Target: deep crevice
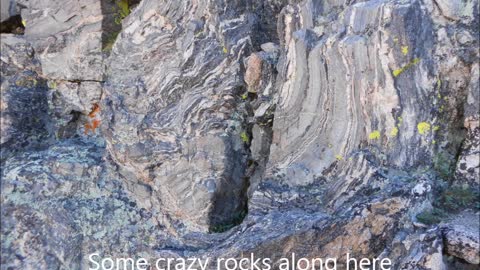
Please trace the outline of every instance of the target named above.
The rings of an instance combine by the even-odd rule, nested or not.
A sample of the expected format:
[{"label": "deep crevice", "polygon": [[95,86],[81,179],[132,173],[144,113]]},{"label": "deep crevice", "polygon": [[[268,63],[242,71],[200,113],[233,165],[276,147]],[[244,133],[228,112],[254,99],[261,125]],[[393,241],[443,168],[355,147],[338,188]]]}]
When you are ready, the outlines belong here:
[{"label": "deep crevice", "polygon": [[104,17],[102,23],[102,51],[106,53],[110,53],[116,40],[122,29],[122,23],[123,19],[129,15],[135,7],[136,7],[140,4],[141,0],[102,0],[101,5],[102,13]]},{"label": "deep crevice", "polygon": [[0,23],[0,33],[7,33],[19,35],[23,35],[25,31],[25,28],[21,15],[15,15],[4,21]]},{"label": "deep crevice", "polygon": [[[249,199],[261,180],[263,176],[268,159],[273,135],[273,122],[275,107],[273,103],[275,92],[263,97],[260,93],[247,91],[246,83],[238,92],[242,101],[240,102],[246,111],[246,115],[243,128],[244,132],[241,136],[244,142],[248,156],[243,173],[244,177],[243,181],[244,185],[240,195],[242,207],[225,222],[219,223],[210,218],[210,233],[221,233],[241,224],[248,213]],[[260,45],[270,42],[277,44],[279,43],[279,36],[277,32],[277,16],[287,3],[283,1],[275,2],[252,2],[250,12],[253,12],[257,18],[257,22],[254,26],[251,34],[252,38],[253,51],[261,51]],[[255,120],[255,111],[259,106],[265,102],[270,104],[267,114]],[[275,68],[275,64],[271,63],[271,68],[262,70],[262,72],[272,72],[271,77],[274,85],[278,74]],[[256,157],[252,154],[252,139],[257,139],[261,146],[259,151]],[[260,130],[261,138],[255,138],[254,134]],[[246,69],[242,64],[241,73],[245,75]],[[218,202],[214,202],[216,209]]]}]

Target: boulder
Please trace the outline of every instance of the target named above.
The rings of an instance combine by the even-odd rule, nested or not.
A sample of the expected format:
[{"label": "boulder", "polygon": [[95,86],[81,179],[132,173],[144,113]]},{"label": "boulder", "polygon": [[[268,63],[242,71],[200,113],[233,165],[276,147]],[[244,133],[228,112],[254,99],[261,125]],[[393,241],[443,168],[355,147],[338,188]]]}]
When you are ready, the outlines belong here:
[{"label": "boulder", "polygon": [[480,264],[480,237],[479,233],[480,223],[480,218],[479,213],[472,213],[466,212],[457,216],[447,223],[442,227],[446,253],[456,257],[462,259],[471,264]]}]

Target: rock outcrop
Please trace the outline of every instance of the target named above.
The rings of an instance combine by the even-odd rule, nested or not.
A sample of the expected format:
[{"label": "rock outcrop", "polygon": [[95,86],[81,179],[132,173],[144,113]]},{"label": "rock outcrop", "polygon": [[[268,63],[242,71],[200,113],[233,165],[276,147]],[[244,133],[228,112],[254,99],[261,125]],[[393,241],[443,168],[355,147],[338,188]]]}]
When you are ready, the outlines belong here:
[{"label": "rock outcrop", "polygon": [[[473,269],[479,265],[478,208],[480,157],[478,1],[411,0],[325,1],[309,0],[185,0],[90,0],[86,1],[2,0],[2,27],[1,42],[1,159],[2,269],[88,269],[87,256],[93,252],[112,257],[133,255],[151,259],[162,257],[243,258],[251,255],[271,258],[275,270],[280,258],[295,253],[299,258],[336,257],[340,267],[346,266],[346,253],[359,258],[391,258],[393,269]],[[13,18],[23,24],[17,32],[15,24],[4,25]]]},{"label": "rock outcrop", "polygon": [[13,152],[17,152],[25,147],[37,148],[49,141],[50,135],[48,131],[48,126],[50,122],[48,110],[47,87],[46,80],[39,75],[41,73],[38,61],[34,60],[34,51],[28,42],[20,36],[8,35],[3,34],[0,43],[2,55],[0,60],[1,70],[1,84],[0,88],[1,94],[0,104],[1,138],[1,159],[2,163]]},{"label": "rock outcrop", "polygon": [[243,89],[240,61],[252,42],[247,32],[252,30],[253,15],[239,10],[240,3],[209,4],[203,0],[197,3],[172,1],[169,6],[159,2],[146,0],[142,2],[123,23],[124,28],[112,51],[109,59],[103,116],[105,120],[105,134],[107,148],[118,165],[122,166],[129,181],[144,183],[152,187],[153,195],[151,205],[161,208],[186,224],[206,229],[217,224],[228,222],[245,209],[247,184],[245,176],[248,154],[246,145],[248,140],[245,122],[247,111],[240,98]]},{"label": "rock outcrop", "polygon": [[480,236],[477,228],[479,228],[480,217],[476,214],[469,213],[465,213],[458,216],[443,227],[444,239],[446,252],[449,254],[460,258],[471,264],[480,264]]},{"label": "rock outcrop", "polygon": [[[382,163],[404,168],[416,168],[430,165],[436,155],[458,151],[459,143],[444,137],[451,135],[462,138],[458,126],[464,101],[467,97],[469,78],[475,77],[474,56],[451,63],[444,60],[444,48],[437,47],[444,42],[454,43],[441,35],[445,28],[434,23],[443,18],[435,16],[434,3],[411,1],[401,5],[390,1],[375,1],[361,2],[344,8],[340,2],[332,6],[316,1],[306,1],[285,9],[279,22],[284,30],[280,33],[285,54],[281,58],[279,95],[275,113],[272,143],[267,176],[282,179],[288,183],[305,184],[324,174],[333,164],[349,158],[356,152],[364,150],[372,152],[381,159]],[[468,50],[472,44],[452,44],[452,50]],[[475,33],[462,29],[471,36]],[[446,110],[450,115],[443,115]]]},{"label": "rock outcrop", "polygon": [[101,81],[103,77],[102,36],[102,1],[97,0],[81,1],[63,1],[17,0],[18,4],[25,7],[21,9],[21,15],[26,27],[25,32],[26,39],[31,42],[41,63],[43,75],[52,80],[92,80]]}]

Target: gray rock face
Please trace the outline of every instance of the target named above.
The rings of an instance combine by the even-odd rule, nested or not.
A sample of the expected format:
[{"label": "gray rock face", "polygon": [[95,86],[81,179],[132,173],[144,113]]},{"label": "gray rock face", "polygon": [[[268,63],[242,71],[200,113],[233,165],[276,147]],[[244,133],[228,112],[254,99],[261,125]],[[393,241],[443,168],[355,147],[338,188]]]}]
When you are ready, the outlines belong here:
[{"label": "gray rock face", "polygon": [[[338,257],[339,268],[345,266],[346,252],[357,257],[392,258],[393,269],[456,269],[478,265],[478,209],[470,209],[470,214],[433,227],[418,221],[419,214],[437,208],[439,199],[455,205],[452,209],[466,208],[479,185],[479,102],[478,1],[409,0],[405,1],[230,0],[100,1],[17,0],[15,5],[26,24],[24,37],[1,34],[1,147],[2,269],[89,269],[86,259],[93,251],[118,258],[128,254],[152,259],[161,257],[242,258],[251,255],[270,258],[276,267],[280,258],[295,253],[300,257]],[[467,198],[453,198],[442,192],[454,184],[470,188],[457,193]]]},{"label": "gray rock face", "polygon": [[[154,246],[154,241],[170,242],[161,240],[166,238],[151,213],[136,206],[135,202],[128,198],[118,180],[111,175],[106,176],[108,171],[103,167],[102,158],[105,148],[80,140],[68,140],[44,150],[32,153],[26,152],[8,160],[2,166],[2,217],[1,222],[2,244],[2,269],[88,269],[84,257],[94,252],[102,251],[106,254],[133,253],[141,246],[146,250]],[[130,239],[136,236],[140,236],[136,241]]]},{"label": "gray rock face", "polygon": [[100,106],[99,105],[103,87],[101,83],[92,81],[80,81],[76,82],[62,81],[49,81],[49,103],[51,108],[50,112],[52,116],[52,128],[57,138],[69,138],[73,136],[96,136],[100,133],[98,128],[101,123],[100,112]]},{"label": "gray rock face", "polygon": [[444,240],[445,244],[446,252],[451,255],[458,257],[472,264],[480,265],[480,236],[478,232],[480,218],[478,214],[466,213],[458,216],[443,227]]},{"label": "gray rock face", "polygon": [[120,8],[114,2],[97,0],[79,2],[75,1],[22,1],[16,2],[16,8],[21,11],[22,21],[25,27],[25,39],[32,44],[41,67],[42,76],[48,80],[48,98],[50,107],[51,123],[51,129],[57,138],[68,138],[73,136],[98,135],[96,128],[90,128],[94,125],[89,116],[93,109],[99,104],[102,93],[104,73],[104,58],[107,53],[105,47],[111,31],[116,31],[121,25],[112,23]]},{"label": "gray rock face", "polygon": [[479,67],[478,63],[473,65],[472,70],[472,78],[469,84],[469,89],[467,99],[465,103],[465,115],[464,126],[467,130],[467,136],[463,144],[461,154],[457,162],[455,176],[457,184],[463,184],[469,186],[480,186],[480,181],[479,177],[480,173],[480,124],[479,113],[480,109],[479,104],[480,97],[478,77],[480,76],[479,71]]},{"label": "gray rock face", "polygon": [[1,7],[2,7],[0,11],[0,22],[3,22],[7,20],[13,16],[18,15],[19,13],[15,0],[1,0],[0,3]]},{"label": "gray rock face", "polygon": [[11,35],[3,35],[0,42],[1,50],[1,84],[0,88],[1,94],[0,105],[1,119],[1,148],[2,162],[9,154],[7,153],[17,151],[28,146],[32,147],[40,145],[49,139],[48,126],[50,122],[48,112],[47,89],[46,82],[43,78],[39,77],[40,68],[38,63],[33,57],[34,52],[32,48],[23,38]]},{"label": "gray rock face", "polygon": [[32,0],[22,0],[17,2],[26,8],[21,9],[21,15],[26,25],[25,34],[26,39],[31,42],[41,63],[43,75],[53,80],[94,80],[99,81],[103,79],[102,34],[102,1],[98,0],[78,1],[54,1]]},{"label": "gray rock face", "polygon": [[[332,6],[314,1],[305,1],[300,4],[285,8],[280,23],[284,30],[280,33],[285,52],[278,67],[280,74],[279,95],[275,113],[271,151],[266,176],[279,178],[290,184],[302,184],[309,183],[326,172],[334,163],[351,157],[355,152],[366,150],[373,152],[387,164],[400,167],[415,167],[426,165],[437,155],[454,149],[458,151],[459,144],[444,135],[459,136],[457,123],[461,120],[460,110],[468,90],[468,76],[475,77],[475,68],[471,61],[478,58],[478,54],[473,55],[464,62],[446,63],[442,48],[436,47],[443,42],[451,42],[441,33],[456,26],[442,26],[434,23],[442,18],[436,17],[433,4],[411,1],[401,5],[388,1],[374,1],[362,2],[346,7],[340,2]],[[459,44],[452,45],[454,50],[464,50],[470,47]],[[444,110],[451,112],[450,117],[443,114]],[[458,69],[464,70],[464,75],[458,74]]]},{"label": "gray rock face", "polygon": [[[153,204],[167,211],[174,217],[193,227],[207,228],[211,225],[227,222],[244,209],[248,183],[244,176],[248,156],[245,120],[247,113],[241,101],[243,83],[240,74],[240,60],[251,43],[248,31],[252,29],[253,15],[240,9],[242,1],[228,3],[225,12],[223,5],[201,1],[197,3],[170,1],[167,10],[165,4],[154,1],[143,1],[123,24],[124,29],[110,55],[103,116],[107,123],[105,131],[108,149],[115,161],[131,174],[125,175],[132,181],[139,181],[152,187],[154,195]],[[191,10],[196,10],[193,16],[187,15]],[[168,12],[172,9],[177,11],[174,15]]]}]

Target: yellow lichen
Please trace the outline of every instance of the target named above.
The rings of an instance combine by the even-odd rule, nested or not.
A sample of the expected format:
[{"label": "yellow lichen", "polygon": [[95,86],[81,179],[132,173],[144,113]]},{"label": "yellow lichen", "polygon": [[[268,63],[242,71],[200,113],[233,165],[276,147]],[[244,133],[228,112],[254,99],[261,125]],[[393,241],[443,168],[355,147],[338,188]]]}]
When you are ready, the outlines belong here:
[{"label": "yellow lichen", "polygon": [[26,27],[26,23],[27,25],[26,20],[22,20],[22,24],[25,28]]},{"label": "yellow lichen", "polygon": [[433,131],[437,131],[441,128],[439,126],[433,126]]},{"label": "yellow lichen", "polygon": [[409,63],[403,67],[400,68],[393,71],[392,73],[394,77],[397,77],[405,71],[411,67],[419,63],[420,62],[420,58],[416,58],[412,60]]},{"label": "yellow lichen", "polygon": [[223,53],[227,54],[228,53],[228,49],[225,47],[223,47]]},{"label": "yellow lichen", "polygon": [[398,123],[397,122],[397,127],[400,127],[403,121],[403,118],[401,117],[397,117]]},{"label": "yellow lichen", "polygon": [[403,71],[403,68],[399,68],[401,69],[397,69],[393,71],[393,76],[396,77],[400,75]]},{"label": "yellow lichen", "polygon": [[420,122],[417,126],[418,131],[421,135],[425,135],[426,134],[430,131],[431,127],[431,125],[429,123],[425,122]]},{"label": "yellow lichen", "polygon": [[397,127],[393,127],[391,131],[390,132],[390,137],[395,137],[397,136],[399,131]]},{"label": "yellow lichen", "polygon": [[376,130],[374,131],[369,134],[369,138],[370,140],[374,140],[379,139],[381,135],[380,132],[381,131]]},{"label": "yellow lichen", "polygon": [[57,87],[57,83],[54,81],[50,81],[49,86],[51,89],[56,89]]},{"label": "yellow lichen", "polygon": [[339,161],[343,160],[343,156],[341,155],[336,155],[335,158]]},{"label": "yellow lichen", "polygon": [[441,79],[438,79],[437,82],[437,88],[441,88],[442,83]]},{"label": "yellow lichen", "polygon": [[409,51],[409,47],[407,46],[402,46],[401,50],[403,55],[407,55]]},{"label": "yellow lichen", "polygon": [[436,144],[436,141],[434,140],[433,139],[432,144]]}]

